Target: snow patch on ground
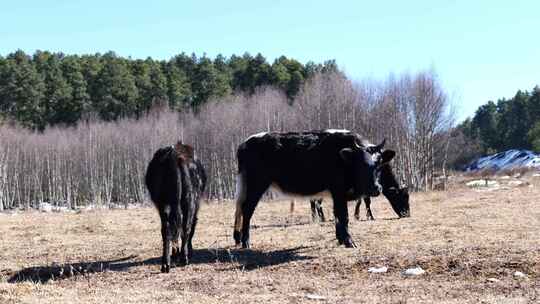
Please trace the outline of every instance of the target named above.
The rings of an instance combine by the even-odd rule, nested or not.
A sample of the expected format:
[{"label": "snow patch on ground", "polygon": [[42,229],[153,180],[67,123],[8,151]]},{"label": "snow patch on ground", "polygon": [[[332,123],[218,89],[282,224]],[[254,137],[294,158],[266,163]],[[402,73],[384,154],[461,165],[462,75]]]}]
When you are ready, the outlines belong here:
[{"label": "snow patch on ground", "polygon": [[514,277],[520,279],[526,279],[527,277],[527,275],[520,271],[515,271],[513,274]]},{"label": "snow patch on ground", "polygon": [[498,187],[499,185],[499,183],[495,181],[483,179],[478,179],[480,180],[475,180],[467,182],[466,184],[467,186],[472,188],[483,187]]},{"label": "snow patch on ground", "polygon": [[421,267],[414,267],[416,268],[412,268],[406,269],[403,273],[404,275],[409,276],[416,276],[421,275],[425,273],[425,269],[424,271]]},{"label": "snow patch on ground", "polygon": [[372,267],[368,268],[368,272],[371,273],[386,273],[388,271],[388,267],[384,266],[380,267]]},{"label": "snow patch on ground", "polygon": [[314,294],[306,294],[306,298],[310,300],[324,300],[327,298],[325,297],[320,295]]}]

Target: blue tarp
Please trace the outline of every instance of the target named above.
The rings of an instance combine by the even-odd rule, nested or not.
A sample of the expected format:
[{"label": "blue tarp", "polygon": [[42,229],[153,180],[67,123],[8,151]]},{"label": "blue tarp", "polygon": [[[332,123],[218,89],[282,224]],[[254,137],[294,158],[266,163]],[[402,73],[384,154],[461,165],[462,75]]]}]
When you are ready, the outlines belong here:
[{"label": "blue tarp", "polygon": [[536,167],[540,168],[540,155],[528,150],[522,150],[512,149],[510,150],[483,157],[474,161],[465,168],[466,171],[487,170],[495,170],[512,169],[524,167]]}]

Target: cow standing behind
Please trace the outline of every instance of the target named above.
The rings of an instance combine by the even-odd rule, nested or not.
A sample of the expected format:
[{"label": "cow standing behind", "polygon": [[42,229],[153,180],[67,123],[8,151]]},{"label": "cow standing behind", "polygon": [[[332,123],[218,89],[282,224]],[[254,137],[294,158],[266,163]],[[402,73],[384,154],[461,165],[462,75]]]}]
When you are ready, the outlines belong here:
[{"label": "cow standing behind", "polygon": [[[145,178],[145,182],[152,200],[157,208],[161,219],[161,231],[163,243],[163,250],[161,272],[169,272],[171,263],[171,244],[174,248],[172,255],[182,263],[187,264],[193,253],[192,240],[197,222],[197,215],[199,207],[199,202],[206,185],[206,174],[201,162],[196,158],[192,147],[178,142],[175,146],[165,147],[156,151],[148,166]],[[181,236],[182,244],[180,250],[178,246],[178,240]]]},{"label": "cow standing behind", "polygon": [[[401,187],[392,171],[390,164],[381,167],[380,177],[379,180],[382,187],[382,193],[390,203],[392,208],[399,218],[410,217],[409,195],[407,187]],[[371,203],[371,199],[365,196],[364,201],[366,205],[366,216],[368,220],[374,220],[374,218],[370,207]],[[359,217],[360,219],[359,212],[361,200],[358,200],[355,209],[355,217],[358,221]]]},{"label": "cow standing behind", "polygon": [[[383,194],[390,203],[392,208],[399,218],[410,217],[409,195],[407,187],[400,187],[400,186],[393,172],[390,164],[384,164],[380,169],[379,181],[381,185]],[[319,219],[324,222],[324,214],[322,204],[323,198],[314,199],[310,199],[312,219],[314,222]],[[374,220],[374,218],[370,207],[371,203],[371,198],[367,196],[357,200],[354,215],[358,221],[360,218],[360,208],[363,198],[366,208],[366,216],[368,220]],[[295,202],[291,201],[291,207]],[[293,210],[294,206],[290,208]]]},{"label": "cow standing behind", "polygon": [[249,248],[249,236],[250,220],[261,197],[272,184],[286,193],[308,196],[312,196],[325,191],[329,191],[333,199],[337,241],[347,247],[356,247],[348,231],[348,220],[347,201],[366,195],[375,196],[380,193],[380,186],[377,182],[377,167],[391,160],[396,152],[388,150],[375,156],[367,152],[367,147],[362,145],[363,140],[356,134],[346,130],[325,130],[325,131],[278,133],[260,133],[251,136],[239,146],[237,153],[239,175],[237,181],[237,201],[235,219],[234,238],[237,244],[242,243],[242,247]]}]

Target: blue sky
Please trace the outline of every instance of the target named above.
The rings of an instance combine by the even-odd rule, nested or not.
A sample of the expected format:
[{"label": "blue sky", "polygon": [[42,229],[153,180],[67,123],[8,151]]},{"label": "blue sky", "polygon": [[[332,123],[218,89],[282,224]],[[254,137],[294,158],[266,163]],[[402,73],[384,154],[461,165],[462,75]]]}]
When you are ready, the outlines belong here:
[{"label": "blue sky", "polygon": [[281,54],[306,62],[310,60],[318,62],[333,58],[354,79],[374,78],[383,80],[388,74],[435,69],[457,106],[459,120],[472,115],[477,107],[485,102],[503,97],[512,97],[518,89],[531,90],[540,80],[540,1],[463,1],[459,0],[449,1],[310,1],[306,0],[274,1],[78,1],[21,1],[6,1],[0,5],[0,55],[5,55],[18,49],[31,53],[38,49],[77,54],[113,51],[123,56],[165,59],[182,52],[199,54],[206,53],[212,57],[220,53],[225,55],[261,52],[270,61]]}]

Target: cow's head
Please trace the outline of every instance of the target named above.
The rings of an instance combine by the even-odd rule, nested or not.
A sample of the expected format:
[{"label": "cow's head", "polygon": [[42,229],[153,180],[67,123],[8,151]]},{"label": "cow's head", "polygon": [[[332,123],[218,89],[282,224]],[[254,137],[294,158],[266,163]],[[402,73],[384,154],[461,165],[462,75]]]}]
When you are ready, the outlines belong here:
[{"label": "cow's head", "polygon": [[387,189],[383,188],[383,194],[390,202],[393,209],[400,218],[406,217],[410,217],[409,198],[408,187],[391,187]]},{"label": "cow's head", "polygon": [[378,181],[378,164],[374,160],[371,154],[364,148],[355,143],[355,145],[351,148],[345,148],[340,151],[340,155],[344,162],[353,169],[353,191],[356,196],[364,195],[375,196],[379,195],[381,191],[381,187]]},{"label": "cow's head", "polygon": [[179,141],[175,144],[174,148],[176,152],[178,159],[179,164],[183,163],[187,163],[193,160],[195,156],[193,147],[184,144],[180,141]]}]

